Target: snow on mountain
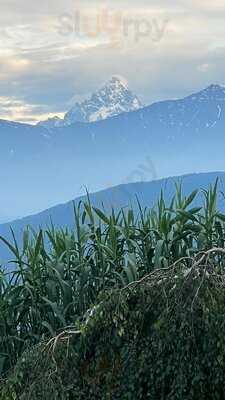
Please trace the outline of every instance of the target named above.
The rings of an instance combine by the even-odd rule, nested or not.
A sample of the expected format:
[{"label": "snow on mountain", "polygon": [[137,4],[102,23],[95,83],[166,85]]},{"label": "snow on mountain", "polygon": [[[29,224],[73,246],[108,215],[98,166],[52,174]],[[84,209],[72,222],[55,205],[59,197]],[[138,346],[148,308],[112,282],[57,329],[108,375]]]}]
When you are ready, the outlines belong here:
[{"label": "snow on mountain", "polygon": [[150,129],[154,126],[159,136],[159,132],[167,130],[168,135],[171,139],[175,138],[176,134],[184,136],[187,129],[191,132],[199,134],[200,131],[205,130],[205,133],[211,128],[224,123],[225,99],[225,86],[213,84],[196,93],[190,95],[182,99],[171,100],[154,103],[150,106],[140,111],[141,117],[145,122],[146,129]]},{"label": "snow on mountain", "polygon": [[225,86],[223,85],[213,84],[209,86],[201,91],[197,93],[187,97],[187,99],[202,101],[207,101],[211,100],[216,101],[216,100],[221,101],[225,101]]},{"label": "snow on mountain", "polygon": [[69,112],[65,114],[64,121],[57,117],[50,118],[46,121],[43,121],[37,124],[50,130],[51,128],[62,126],[68,126],[74,123],[79,122],[88,123],[106,119],[123,113],[137,110],[143,106],[138,97],[131,91],[123,80],[117,77],[112,77],[112,79],[102,88],[95,93],[88,99],[80,103],[76,103]]},{"label": "snow on mountain", "polygon": [[76,103],[72,109],[66,114],[64,119],[65,125],[69,125],[75,122],[95,122],[99,120],[105,119],[119,114],[136,110],[142,107],[141,103],[137,96],[133,94],[131,90],[128,87],[123,81],[123,80],[117,77],[113,77],[105,86],[92,95],[90,99],[88,99],[81,103]]}]

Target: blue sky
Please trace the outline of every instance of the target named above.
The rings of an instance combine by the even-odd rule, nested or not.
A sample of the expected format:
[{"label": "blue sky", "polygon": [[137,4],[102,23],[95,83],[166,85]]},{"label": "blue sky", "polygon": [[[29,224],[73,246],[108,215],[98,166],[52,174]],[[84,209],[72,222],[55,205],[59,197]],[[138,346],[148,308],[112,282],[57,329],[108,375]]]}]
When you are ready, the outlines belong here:
[{"label": "blue sky", "polygon": [[33,123],[50,115],[64,113],[75,101],[83,99],[109,79],[113,75],[119,75],[125,78],[131,87],[146,104],[163,99],[181,97],[198,90],[212,83],[225,83],[224,71],[225,61],[225,0],[148,0],[101,0],[97,1],[43,0],[1,0],[0,29],[0,118],[4,118]]}]

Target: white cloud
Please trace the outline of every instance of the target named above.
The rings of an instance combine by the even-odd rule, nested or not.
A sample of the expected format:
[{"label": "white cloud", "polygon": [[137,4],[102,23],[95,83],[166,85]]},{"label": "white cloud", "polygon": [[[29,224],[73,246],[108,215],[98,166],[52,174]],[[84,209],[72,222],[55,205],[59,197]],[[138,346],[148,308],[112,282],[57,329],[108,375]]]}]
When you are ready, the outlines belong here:
[{"label": "white cloud", "polygon": [[[6,119],[10,116],[10,120],[19,121],[21,122],[34,124],[42,119],[45,119],[54,115],[55,114],[49,113],[45,113],[44,110],[45,109],[44,105],[33,104],[29,104],[22,100],[12,97],[0,96],[0,119]],[[64,115],[59,113],[59,117]]]},{"label": "white cloud", "polygon": [[206,63],[199,65],[198,68],[199,71],[205,73],[203,72],[207,72],[210,68],[210,64]]}]

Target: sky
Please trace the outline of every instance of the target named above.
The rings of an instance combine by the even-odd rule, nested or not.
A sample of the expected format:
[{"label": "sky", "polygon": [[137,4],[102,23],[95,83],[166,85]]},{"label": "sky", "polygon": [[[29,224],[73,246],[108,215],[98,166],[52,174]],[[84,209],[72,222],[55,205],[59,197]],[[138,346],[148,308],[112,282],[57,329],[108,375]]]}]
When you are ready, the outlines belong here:
[{"label": "sky", "polygon": [[87,97],[114,75],[118,75],[126,79],[130,87],[140,98],[145,105],[155,101],[182,97],[199,90],[213,83],[225,84],[225,0],[217,0],[88,0],[73,1],[66,0],[1,0],[0,31],[0,118],[29,123],[35,123],[55,114],[62,116],[74,103]]}]

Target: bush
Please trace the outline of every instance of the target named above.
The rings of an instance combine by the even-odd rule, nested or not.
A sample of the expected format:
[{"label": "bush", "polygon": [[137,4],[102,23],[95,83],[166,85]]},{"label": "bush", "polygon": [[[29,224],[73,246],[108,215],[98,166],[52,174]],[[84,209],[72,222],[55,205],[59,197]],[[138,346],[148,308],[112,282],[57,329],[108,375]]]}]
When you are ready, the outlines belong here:
[{"label": "bush", "polygon": [[214,249],[193,258],[185,258],[167,268],[155,270],[143,278],[120,289],[113,289],[100,295],[95,307],[87,312],[80,326],[69,327],[47,342],[38,345],[23,354],[7,382],[3,386],[1,400],[35,400],[42,399],[97,400],[120,399],[127,400],[164,399],[168,400],[225,399],[224,381],[225,377],[225,278],[220,266],[224,259],[224,250]]}]

